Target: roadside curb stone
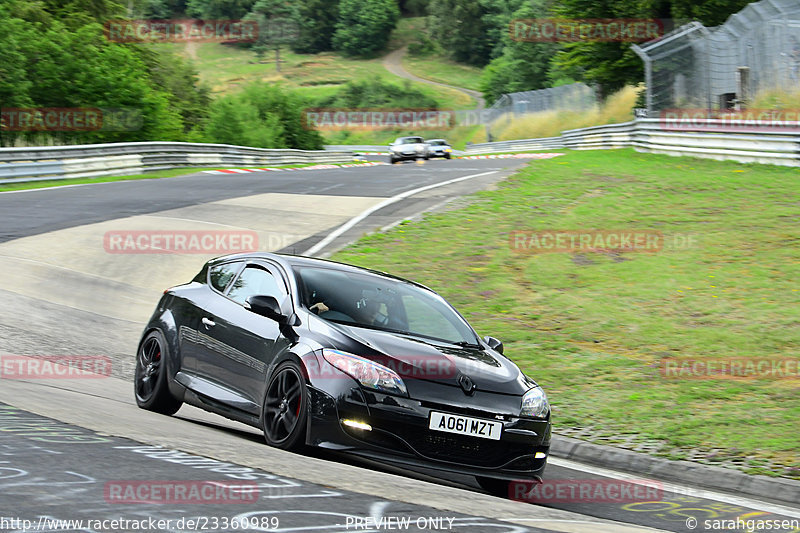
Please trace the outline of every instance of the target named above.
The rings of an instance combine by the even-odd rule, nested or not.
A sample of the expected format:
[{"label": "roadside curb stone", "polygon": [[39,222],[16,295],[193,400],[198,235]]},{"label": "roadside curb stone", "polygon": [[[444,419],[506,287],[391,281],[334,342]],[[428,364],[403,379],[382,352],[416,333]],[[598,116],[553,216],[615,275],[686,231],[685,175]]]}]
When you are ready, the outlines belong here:
[{"label": "roadside curb stone", "polygon": [[752,475],[730,469],[684,461],[678,461],[650,456],[642,453],[591,443],[574,438],[552,435],[550,452],[552,456],[605,468],[623,471],[633,474],[648,475],[660,480],[706,488],[712,490],[734,493],[796,506],[800,505],[800,481],[782,478],[776,478],[760,475]]}]

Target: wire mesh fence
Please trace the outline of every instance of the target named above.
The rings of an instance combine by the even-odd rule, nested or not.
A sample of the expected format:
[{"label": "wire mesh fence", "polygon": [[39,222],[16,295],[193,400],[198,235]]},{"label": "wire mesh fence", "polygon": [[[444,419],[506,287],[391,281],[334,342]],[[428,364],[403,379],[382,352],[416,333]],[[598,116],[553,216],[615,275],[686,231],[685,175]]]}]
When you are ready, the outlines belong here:
[{"label": "wire mesh fence", "polygon": [[491,137],[490,128],[499,119],[507,119],[511,117],[545,111],[560,110],[582,111],[592,108],[597,102],[596,91],[591,87],[583,83],[575,83],[551,88],[505,94],[500,97],[491,107],[486,110],[487,136]]},{"label": "wire mesh fence", "polygon": [[800,2],[796,0],[764,0],[747,5],[742,11],[733,15],[721,26],[708,28],[697,22],[685,24],[659,39],[632,47],[645,63],[648,114],[655,115],[666,109],[680,108],[729,109],[745,105],[757,94],[764,91],[792,91],[800,89]]}]

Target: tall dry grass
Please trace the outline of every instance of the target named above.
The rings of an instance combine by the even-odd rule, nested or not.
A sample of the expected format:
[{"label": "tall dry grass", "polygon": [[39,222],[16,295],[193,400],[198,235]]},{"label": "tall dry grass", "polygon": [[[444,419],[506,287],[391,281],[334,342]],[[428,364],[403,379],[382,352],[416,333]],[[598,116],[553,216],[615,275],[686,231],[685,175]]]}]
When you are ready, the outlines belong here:
[{"label": "tall dry grass", "polygon": [[[632,120],[633,112],[639,91],[644,89],[640,87],[626,87],[610,96],[603,104],[581,112],[563,110],[553,111],[547,111],[517,116],[510,114],[505,114],[492,123],[491,129],[494,140],[507,140],[554,137],[559,136],[562,131],[567,130],[599,125],[626,122]],[[478,134],[472,142],[483,142],[486,133],[481,132],[482,140],[478,140]]]},{"label": "tall dry grass", "polygon": [[789,109],[796,110],[800,109],[800,89],[793,90],[789,91],[776,89],[764,90],[757,93],[752,99],[748,107],[752,109]]}]

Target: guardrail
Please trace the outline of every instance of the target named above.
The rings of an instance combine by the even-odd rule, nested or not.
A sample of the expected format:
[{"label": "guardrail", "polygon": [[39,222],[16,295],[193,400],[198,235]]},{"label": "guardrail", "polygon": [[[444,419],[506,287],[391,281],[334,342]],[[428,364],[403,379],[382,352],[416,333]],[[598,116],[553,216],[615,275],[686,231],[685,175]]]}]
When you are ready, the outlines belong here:
[{"label": "guardrail", "polygon": [[[606,125],[563,131],[560,137],[506,141],[469,145],[465,148],[467,153],[511,152],[565,148],[577,150],[633,147],[640,152],[659,153],[678,156],[687,156],[725,160],[732,160],[745,163],[761,163],[788,166],[800,166],[800,133],[781,131],[762,131],[751,133],[726,132],[722,133],[708,132],[701,130],[730,128],[730,123],[717,119],[694,120],[693,125],[697,131],[663,129],[661,119],[641,119],[619,124]],[[799,130],[800,123],[792,123]]]},{"label": "guardrail", "polygon": [[534,150],[546,150],[564,148],[564,140],[560,137],[531,139],[483,143],[467,145],[465,149],[465,153],[474,154],[504,152],[514,152]]},{"label": "guardrail", "polygon": [[309,151],[289,149],[266,149],[219,144],[164,142],[124,143],[25,148],[0,148],[0,183],[121,175],[130,175],[175,168],[193,167],[281,165],[281,164],[346,162],[354,158],[353,150],[329,150]]},{"label": "guardrail", "polygon": [[382,145],[324,145],[325,150],[338,151],[345,151],[350,150],[354,152],[362,152],[385,153],[389,151],[388,144]]}]

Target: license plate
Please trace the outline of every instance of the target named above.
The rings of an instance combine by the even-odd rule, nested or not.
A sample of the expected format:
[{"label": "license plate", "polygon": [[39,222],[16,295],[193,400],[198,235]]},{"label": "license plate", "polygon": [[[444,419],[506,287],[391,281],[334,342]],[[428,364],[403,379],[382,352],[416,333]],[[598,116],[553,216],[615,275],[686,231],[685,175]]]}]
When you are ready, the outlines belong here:
[{"label": "license plate", "polygon": [[432,430],[484,438],[494,440],[499,440],[501,436],[502,426],[502,422],[469,417],[437,412],[431,412],[430,416],[429,427]]}]

